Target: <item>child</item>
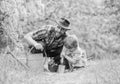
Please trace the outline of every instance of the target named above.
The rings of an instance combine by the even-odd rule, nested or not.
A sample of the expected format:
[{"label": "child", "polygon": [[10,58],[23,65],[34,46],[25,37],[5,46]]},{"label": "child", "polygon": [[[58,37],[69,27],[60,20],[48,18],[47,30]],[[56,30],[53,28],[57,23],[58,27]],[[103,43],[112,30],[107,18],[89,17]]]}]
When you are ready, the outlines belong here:
[{"label": "child", "polygon": [[69,66],[71,66],[70,70],[71,69],[80,68],[81,67],[85,67],[87,63],[86,53],[85,50],[81,49],[79,46],[78,40],[76,36],[74,35],[72,35],[70,36],[65,39],[65,43],[61,56],[62,56],[66,59],[68,60]]}]

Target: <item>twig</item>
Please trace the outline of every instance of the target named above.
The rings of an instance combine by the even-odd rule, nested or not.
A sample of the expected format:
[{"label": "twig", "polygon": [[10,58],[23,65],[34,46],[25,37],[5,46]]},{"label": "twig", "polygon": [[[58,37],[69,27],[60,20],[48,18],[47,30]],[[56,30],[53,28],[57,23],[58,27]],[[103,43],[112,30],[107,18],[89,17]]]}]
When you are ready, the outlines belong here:
[{"label": "twig", "polygon": [[29,67],[25,65],[20,61],[17,59],[13,53],[9,51],[8,54],[10,54],[18,63],[26,69],[27,69],[28,71]]}]

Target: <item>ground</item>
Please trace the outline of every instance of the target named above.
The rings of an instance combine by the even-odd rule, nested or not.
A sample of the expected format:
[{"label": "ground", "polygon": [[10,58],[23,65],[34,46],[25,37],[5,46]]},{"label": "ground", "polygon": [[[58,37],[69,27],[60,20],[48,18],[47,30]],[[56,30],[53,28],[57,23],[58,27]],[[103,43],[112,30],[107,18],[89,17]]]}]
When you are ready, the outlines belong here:
[{"label": "ground", "polygon": [[120,84],[120,59],[110,60],[112,59],[96,60],[92,60],[88,62],[88,66],[84,68],[82,68],[76,71],[67,73],[57,73],[43,72],[42,63],[43,65],[43,59],[41,55],[29,55],[29,60],[28,58],[29,63],[28,64],[30,68],[29,70],[20,69],[7,69],[7,68],[4,70],[1,69],[2,72],[0,76],[0,84]]},{"label": "ground", "polygon": [[[25,71],[19,71],[15,70],[7,72],[7,82],[6,80],[5,84],[119,84],[120,82],[120,74],[119,76],[120,70],[119,71],[120,67],[120,64],[119,59],[117,60],[101,60],[89,61],[89,63],[87,67],[86,68],[82,68],[76,71],[69,73],[55,73],[43,72],[42,69],[38,70],[40,69],[32,69],[28,71],[24,70]],[[36,65],[37,68],[39,66],[37,65]],[[35,64],[30,65],[32,66]],[[32,63],[34,63],[33,61]],[[41,64],[42,66],[42,63]],[[35,68],[35,65],[34,67]]]},{"label": "ground", "polygon": [[[9,77],[13,77],[11,78],[15,80],[12,80],[13,82],[13,84],[23,84],[21,83],[28,84],[82,84],[86,82],[86,81],[90,81],[90,82],[92,81],[92,84],[96,82],[94,81],[91,80],[95,78],[95,77],[93,73],[92,74],[92,69],[90,69],[89,65],[88,67],[80,69],[80,70],[74,72],[68,73],[57,73],[43,72],[39,72],[37,73],[29,71],[26,75],[26,71],[21,72],[23,73],[19,72],[14,72],[14,70],[12,74],[12,72],[10,72]],[[87,79],[86,78],[86,77],[90,79],[89,80]],[[93,66],[95,66],[94,64]]]}]

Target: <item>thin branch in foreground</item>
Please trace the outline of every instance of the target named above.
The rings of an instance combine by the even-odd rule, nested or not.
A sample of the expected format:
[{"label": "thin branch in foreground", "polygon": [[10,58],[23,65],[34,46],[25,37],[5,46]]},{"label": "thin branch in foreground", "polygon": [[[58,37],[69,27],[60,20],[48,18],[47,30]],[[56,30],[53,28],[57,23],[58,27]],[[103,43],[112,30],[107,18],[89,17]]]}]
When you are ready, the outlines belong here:
[{"label": "thin branch in foreground", "polygon": [[7,54],[10,54],[17,62],[27,70],[29,70],[29,67],[21,62],[21,61],[16,58],[14,54],[10,51],[8,51]]}]

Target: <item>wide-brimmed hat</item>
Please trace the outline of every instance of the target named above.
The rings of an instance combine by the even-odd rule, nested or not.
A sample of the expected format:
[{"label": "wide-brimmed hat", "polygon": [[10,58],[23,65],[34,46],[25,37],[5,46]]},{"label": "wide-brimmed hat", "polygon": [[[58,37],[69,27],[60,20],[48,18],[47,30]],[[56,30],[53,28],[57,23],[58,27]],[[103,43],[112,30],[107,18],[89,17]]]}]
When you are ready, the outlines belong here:
[{"label": "wide-brimmed hat", "polygon": [[63,28],[68,29],[66,30],[70,30],[69,25],[70,27],[70,23],[67,19],[63,18],[60,18],[58,22],[57,20],[58,25],[62,27]]}]

